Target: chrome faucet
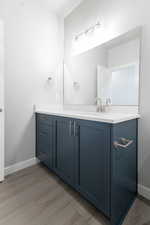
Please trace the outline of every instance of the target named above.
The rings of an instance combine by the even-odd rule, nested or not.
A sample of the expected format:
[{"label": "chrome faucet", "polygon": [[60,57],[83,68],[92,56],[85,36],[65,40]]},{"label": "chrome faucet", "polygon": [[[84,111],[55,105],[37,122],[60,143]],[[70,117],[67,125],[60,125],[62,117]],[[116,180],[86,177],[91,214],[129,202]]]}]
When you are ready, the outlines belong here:
[{"label": "chrome faucet", "polygon": [[96,97],[96,102],[97,106],[96,111],[99,112],[106,112],[107,110],[111,105],[111,98],[106,98],[105,103],[104,105],[103,102],[102,98],[98,97]]},{"label": "chrome faucet", "polygon": [[112,101],[111,98],[106,98],[106,107],[108,108],[112,105]]},{"label": "chrome faucet", "polygon": [[100,97],[96,97],[96,106],[97,104],[96,111],[98,112],[102,112],[103,111],[102,100]]}]

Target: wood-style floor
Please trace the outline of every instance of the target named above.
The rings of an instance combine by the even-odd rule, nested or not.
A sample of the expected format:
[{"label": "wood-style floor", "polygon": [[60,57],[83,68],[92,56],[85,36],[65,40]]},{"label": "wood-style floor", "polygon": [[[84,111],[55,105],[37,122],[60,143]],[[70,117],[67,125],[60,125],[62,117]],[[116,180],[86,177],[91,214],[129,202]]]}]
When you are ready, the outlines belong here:
[{"label": "wood-style floor", "polygon": [[[108,224],[104,216],[88,203],[80,196],[53,174],[52,174],[45,168],[40,165],[37,165],[32,167],[25,169],[7,177],[4,183],[0,184],[0,225],[106,225]],[[123,225],[150,225],[150,204],[143,200],[137,199],[134,204],[127,217]]]}]

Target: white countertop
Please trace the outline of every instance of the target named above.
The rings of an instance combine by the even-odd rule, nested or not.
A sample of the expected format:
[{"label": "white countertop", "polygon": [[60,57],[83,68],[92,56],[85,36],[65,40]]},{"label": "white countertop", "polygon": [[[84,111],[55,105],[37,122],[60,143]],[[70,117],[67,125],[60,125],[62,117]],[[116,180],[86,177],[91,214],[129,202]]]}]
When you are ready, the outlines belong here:
[{"label": "white countertop", "polygon": [[134,119],[140,118],[140,115],[135,113],[130,113],[112,112],[107,112],[103,113],[99,112],[74,111],[64,110],[60,110],[40,109],[41,108],[35,110],[37,111],[34,112],[38,113],[52,115],[66,117],[80,119],[88,120],[93,121],[95,121],[109,123],[113,124],[122,122]]}]

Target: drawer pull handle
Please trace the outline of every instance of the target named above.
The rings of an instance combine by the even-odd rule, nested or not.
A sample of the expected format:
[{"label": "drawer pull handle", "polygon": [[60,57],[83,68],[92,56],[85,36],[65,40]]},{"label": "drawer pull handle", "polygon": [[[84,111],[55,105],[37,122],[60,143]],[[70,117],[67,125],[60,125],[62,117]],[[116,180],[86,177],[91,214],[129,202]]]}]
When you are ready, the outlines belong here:
[{"label": "drawer pull handle", "polygon": [[69,124],[69,136],[72,136],[72,121],[70,119]]},{"label": "drawer pull handle", "polygon": [[126,139],[124,138],[120,138],[121,142],[120,144],[118,141],[114,141],[114,143],[113,143],[115,148],[116,148],[120,147],[125,149],[129,147],[133,142],[133,140]]},{"label": "drawer pull handle", "polygon": [[74,136],[76,136],[76,122],[74,120]]}]

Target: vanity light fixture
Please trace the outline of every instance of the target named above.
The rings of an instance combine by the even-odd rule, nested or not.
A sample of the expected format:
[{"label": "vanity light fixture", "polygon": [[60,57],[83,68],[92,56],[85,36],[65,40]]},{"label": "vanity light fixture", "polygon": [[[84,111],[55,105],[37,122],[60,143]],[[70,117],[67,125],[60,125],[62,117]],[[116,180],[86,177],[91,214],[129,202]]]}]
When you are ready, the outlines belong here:
[{"label": "vanity light fixture", "polygon": [[81,32],[73,38],[75,39],[73,40],[78,41],[79,40],[81,36],[86,35],[87,35],[94,32],[95,30],[100,28],[101,27],[101,23],[99,22],[98,22],[93,26],[92,26]]}]

